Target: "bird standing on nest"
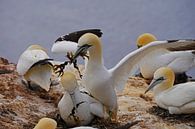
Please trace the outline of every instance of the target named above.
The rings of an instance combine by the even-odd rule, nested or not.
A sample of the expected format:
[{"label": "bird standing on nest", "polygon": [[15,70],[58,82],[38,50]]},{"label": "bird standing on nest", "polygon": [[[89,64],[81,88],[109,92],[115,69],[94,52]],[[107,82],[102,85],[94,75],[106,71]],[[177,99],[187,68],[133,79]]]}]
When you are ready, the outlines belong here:
[{"label": "bird standing on nest", "polygon": [[172,69],[168,67],[161,67],[154,73],[154,77],[151,83],[145,93],[146,93],[150,90],[153,89],[153,90],[155,101],[159,107],[163,108],[168,110],[170,114],[184,114],[195,113],[195,82],[190,82],[178,84],[173,86],[175,77],[175,75]]},{"label": "bird standing on nest", "polygon": [[138,68],[140,61],[152,51],[157,51],[163,49],[173,51],[190,50],[194,50],[195,48],[195,41],[193,40],[187,40],[165,41],[157,41],[151,44],[146,45],[139,49],[132,52],[127,55],[113,68],[108,70],[104,65],[104,62],[102,56],[102,45],[100,40],[96,35],[89,33],[82,35],[78,42],[78,46],[79,46],[75,54],[73,59],[75,59],[81,54],[86,52],[87,50],[89,53],[89,59],[86,65],[84,73],[82,80],[85,86],[86,86],[86,90],[90,92],[93,96],[106,106],[112,118],[116,119],[118,106],[117,102],[117,98],[115,88],[122,90],[129,76],[130,75],[135,74]]}]

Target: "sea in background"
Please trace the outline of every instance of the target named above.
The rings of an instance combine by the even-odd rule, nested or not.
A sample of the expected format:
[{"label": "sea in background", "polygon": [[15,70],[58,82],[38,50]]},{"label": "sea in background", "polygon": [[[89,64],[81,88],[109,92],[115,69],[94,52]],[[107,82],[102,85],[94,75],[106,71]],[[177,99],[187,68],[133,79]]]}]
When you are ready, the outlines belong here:
[{"label": "sea in background", "polygon": [[[138,35],[147,32],[154,33],[159,40],[174,39],[195,39],[195,1],[193,0],[142,0],[98,0],[36,0],[0,0],[0,56],[7,58],[12,62],[16,63],[21,53],[31,44],[39,44],[50,50],[52,45],[56,39],[60,36],[77,30],[91,28],[100,28],[103,32],[102,40],[103,44],[103,53],[106,67],[111,68],[118,62],[128,53],[136,49],[135,41]],[[53,55],[50,51],[49,54],[53,59],[64,61],[64,55]],[[195,77],[195,70],[193,70],[189,73]]]}]

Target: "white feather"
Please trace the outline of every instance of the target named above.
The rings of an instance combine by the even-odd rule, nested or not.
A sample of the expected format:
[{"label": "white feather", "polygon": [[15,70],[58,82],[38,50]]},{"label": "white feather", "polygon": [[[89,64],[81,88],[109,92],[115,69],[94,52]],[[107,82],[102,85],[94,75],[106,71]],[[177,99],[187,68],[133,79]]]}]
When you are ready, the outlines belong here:
[{"label": "white feather", "polygon": [[190,51],[181,51],[175,52],[167,51],[166,49],[162,49],[161,51],[158,50],[150,52],[151,53],[146,56],[145,57],[140,64],[140,70],[144,78],[152,79],[154,73],[157,69],[161,67],[165,67],[167,66],[171,68],[176,74],[178,73],[182,73],[187,71],[195,65],[194,61],[195,57],[195,55]]},{"label": "white feather", "polygon": [[74,42],[68,41],[62,41],[54,43],[51,49],[52,52],[54,53],[61,54],[59,53],[66,54],[68,52],[73,52],[74,53],[77,49],[78,44]]},{"label": "white feather", "polygon": [[24,75],[29,69],[33,64],[39,61],[44,59],[48,59],[49,58],[46,52],[42,50],[27,50],[23,52],[19,59],[17,64],[17,68],[16,68],[18,73],[20,74],[18,75]]},{"label": "white feather", "polygon": [[130,53],[121,60],[115,67],[110,70],[114,84],[113,84],[119,91],[124,88],[126,80],[127,80],[129,75],[131,75],[135,74],[135,73],[139,67],[140,62],[145,58],[143,57],[148,57],[149,59],[148,53],[149,55],[152,51],[156,51],[164,49],[168,49],[177,48],[175,49],[183,48],[188,50],[192,49],[193,50],[195,48],[184,48],[187,46],[191,45],[195,45],[195,41],[191,40],[180,40],[178,41],[173,42],[163,41],[156,41],[149,44],[145,46]]},{"label": "white feather", "polygon": [[32,68],[29,72],[29,80],[39,85],[39,86],[47,91],[49,91],[51,83],[51,80],[50,79],[52,75],[52,70],[50,65],[48,64],[44,64],[46,65],[38,65]]}]

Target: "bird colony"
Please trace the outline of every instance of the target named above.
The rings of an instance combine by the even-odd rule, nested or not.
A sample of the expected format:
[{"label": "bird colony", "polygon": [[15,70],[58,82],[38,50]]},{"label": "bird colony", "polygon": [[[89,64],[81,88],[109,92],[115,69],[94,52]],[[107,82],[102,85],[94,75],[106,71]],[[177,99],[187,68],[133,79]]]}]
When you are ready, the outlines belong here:
[{"label": "bird colony", "polygon": [[[168,110],[170,114],[190,114],[195,113],[195,83],[191,77],[187,76],[185,72],[189,71],[195,64],[195,40],[190,39],[180,40],[174,40],[158,41],[154,35],[147,33],[140,35],[136,41],[138,48],[128,54],[117,63],[113,68],[109,69],[105,68],[102,50],[102,44],[101,40],[102,34],[101,30],[97,29],[88,29],[70,33],[60,37],[56,40],[51,49],[52,53],[58,54],[66,57],[64,61],[56,61],[48,56],[46,49],[37,44],[33,44],[26,49],[21,55],[17,64],[17,73],[22,76],[21,81],[31,90],[36,90],[37,87],[49,91],[51,86],[60,85],[64,91],[63,92],[63,96],[58,104],[59,114],[65,125],[68,127],[76,129],[94,129],[86,126],[94,120],[95,117],[106,120],[113,121],[117,121],[117,114],[118,108],[117,97],[116,93],[122,92],[128,77],[137,75],[146,79],[150,82],[149,86],[145,92],[146,93],[153,89],[154,99],[157,105],[162,108]],[[57,126],[57,122],[50,118],[42,118],[34,128],[35,129],[55,129]],[[81,73],[77,60],[80,56],[84,61],[84,69]],[[141,73],[137,73],[138,70]],[[75,70],[78,72],[73,72]]]}]

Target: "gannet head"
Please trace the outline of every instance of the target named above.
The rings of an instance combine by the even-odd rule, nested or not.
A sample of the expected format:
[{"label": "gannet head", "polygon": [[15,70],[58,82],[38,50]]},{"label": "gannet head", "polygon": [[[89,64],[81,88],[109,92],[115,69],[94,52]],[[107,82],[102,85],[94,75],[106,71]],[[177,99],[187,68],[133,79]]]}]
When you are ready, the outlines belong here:
[{"label": "gannet head", "polygon": [[149,33],[143,33],[145,34],[141,34],[137,39],[136,43],[138,48],[142,47],[143,46],[148,44],[149,43],[157,40],[155,36]]},{"label": "gannet head", "polygon": [[57,122],[54,120],[50,118],[44,118],[40,119],[38,123],[34,128],[35,129],[56,129],[57,125]]},{"label": "gannet head", "polygon": [[47,52],[47,50],[41,46],[36,44],[32,44],[34,45],[30,45],[27,49],[28,50],[42,50],[46,52]]},{"label": "gannet head", "polygon": [[148,88],[145,92],[146,93],[150,90],[154,88],[154,87],[158,87],[159,89],[159,90],[163,91],[161,90],[165,90],[173,86],[175,78],[175,75],[172,69],[168,67],[163,67],[159,68],[156,72],[155,70],[154,77]]},{"label": "gannet head", "polygon": [[66,71],[68,72],[65,72],[61,78],[61,83],[63,87],[63,88],[69,92],[73,92],[74,90],[78,85],[76,78],[76,77],[72,72]]},{"label": "gannet head", "polygon": [[[76,58],[80,55],[84,54],[85,52],[86,54],[89,49],[89,55],[91,50],[92,51],[94,52],[92,53],[99,53],[97,54],[101,53],[101,43],[99,37],[94,34],[90,33],[87,33],[82,36],[80,38],[78,42],[78,48],[74,55],[74,58]],[[93,51],[95,50],[96,52]]]}]

